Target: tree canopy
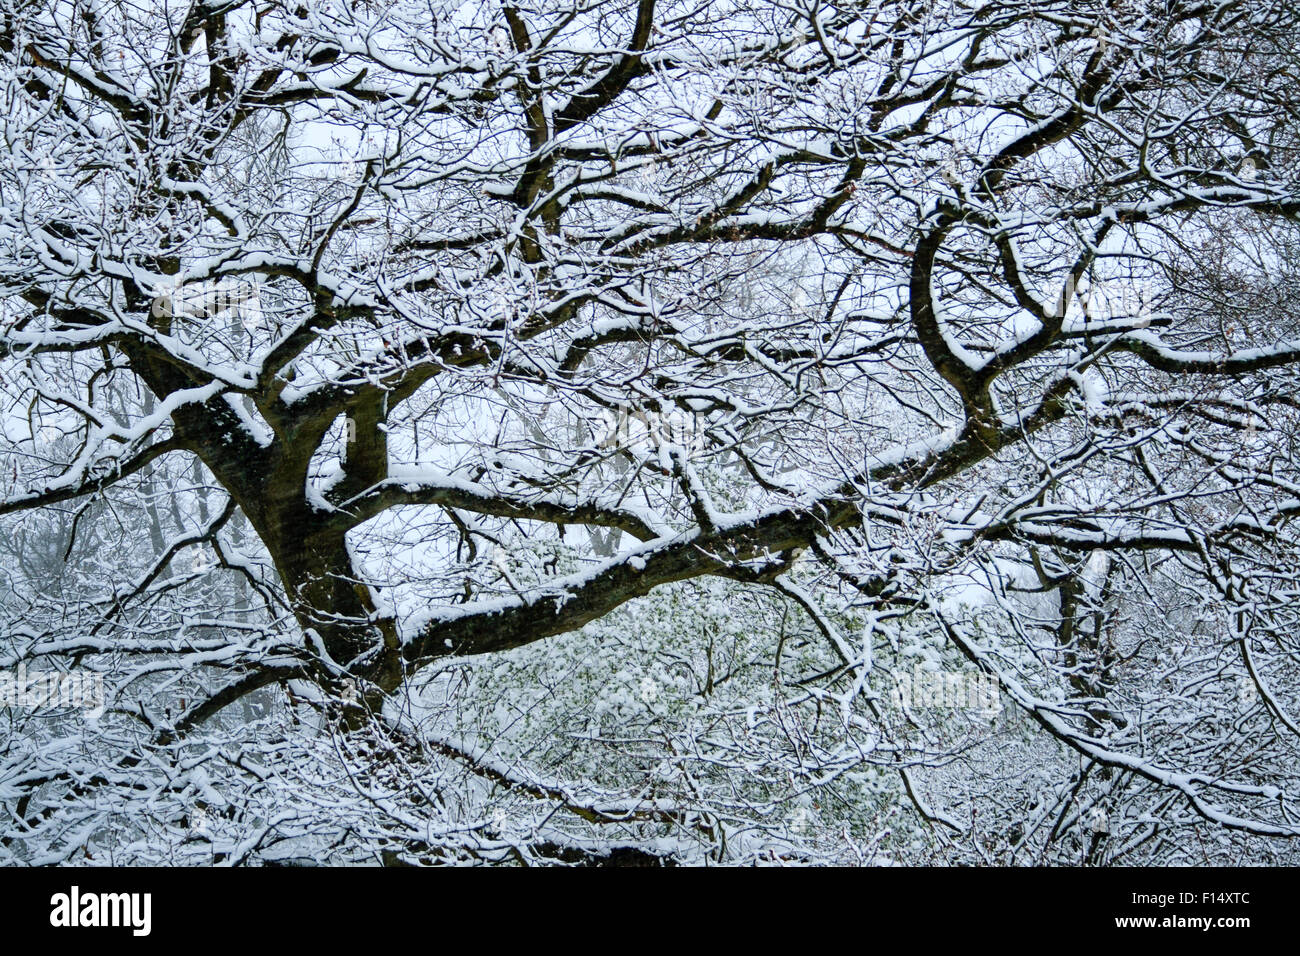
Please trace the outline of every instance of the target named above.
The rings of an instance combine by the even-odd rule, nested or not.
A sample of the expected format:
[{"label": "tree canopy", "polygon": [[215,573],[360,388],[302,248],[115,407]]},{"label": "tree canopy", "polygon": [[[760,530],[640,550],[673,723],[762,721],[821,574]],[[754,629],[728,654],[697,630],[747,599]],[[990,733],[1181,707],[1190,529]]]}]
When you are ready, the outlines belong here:
[{"label": "tree canopy", "polygon": [[102,710],[9,707],[0,712],[0,861],[581,861],[625,856],[681,862],[1294,862],[1300,703],[1299,379],[1300,350],[1300,10],[1282,0],[925,0],[464,0],[0,0],[0,668],[101,679]]}]

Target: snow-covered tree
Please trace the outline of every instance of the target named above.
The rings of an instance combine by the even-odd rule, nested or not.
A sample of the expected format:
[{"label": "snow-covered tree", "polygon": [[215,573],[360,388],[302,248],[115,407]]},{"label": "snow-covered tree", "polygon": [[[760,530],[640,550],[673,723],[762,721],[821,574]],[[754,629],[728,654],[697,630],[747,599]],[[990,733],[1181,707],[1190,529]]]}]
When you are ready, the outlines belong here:
[{"label": "snow-covered tree", "polygon": [[0,859],[144,862],[435,861],[1166,862],[1294,859],[1299,748],[1300,396],[1300,96],[1299,13],[1289,1],[535,0],[0,0],[0,668],[93,676],[104,683],[103,712],[14,705],[0,713]]}]

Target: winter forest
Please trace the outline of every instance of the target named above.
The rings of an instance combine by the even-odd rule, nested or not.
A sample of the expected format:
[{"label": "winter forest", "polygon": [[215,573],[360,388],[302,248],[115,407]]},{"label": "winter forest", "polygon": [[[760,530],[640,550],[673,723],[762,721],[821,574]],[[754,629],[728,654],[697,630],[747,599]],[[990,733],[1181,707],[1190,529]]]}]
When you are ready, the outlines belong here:
[{"label": "winter forest", "polygon": [[0,0],[0,865],[1257,865],[1300,862],[1300,9],[1282,0]]}]

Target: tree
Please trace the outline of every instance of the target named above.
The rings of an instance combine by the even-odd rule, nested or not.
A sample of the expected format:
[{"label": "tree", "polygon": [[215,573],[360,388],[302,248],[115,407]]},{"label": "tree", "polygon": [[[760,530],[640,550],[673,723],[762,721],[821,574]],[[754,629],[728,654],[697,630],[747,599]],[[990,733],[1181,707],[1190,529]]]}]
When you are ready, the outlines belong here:
[{"label": "tree", "polygon": [[[359,793],[429,760],[586,821],[674,825],[727,859],[727,833],[762,831],[765,808],[852,779],[874,762],[900,773],[897,791],[949,854],[1055,853],[1070,826],[1085,862],[1189,853],[1180,833],[1207,824],[1256,854],[1281,852],[1295,834],[1297,537],[1295,230],[1299,205],[1294,8],[1272,2],[975,3],[485,2],[61,0],[43,7],[1,3],[5,154],[0,163],[0,372],[5,396],[4,501],[11,541],[75,505],[52,563],[92,555],[54,614],[27,544],[14,546],[9,663],[42,662],[114,677],[100,755],[61,766],[70,724],[12,734],[9,852],[71,855],[97,801],[121,799],[128,829],[222,803],[189,775],[142,805],[133,790],[165,760],[255,735],[229,715],[255,701],[284,726],[314,707]],[[684,757],[672,807],[626,780],[585,796],[545,776],[569,757],[516,764],[421,716],[468,660],[586,634],[683,594],[704,594],[751,627],[733,637],[735,673],[775,675],[771,711],[819,719],[742,746],[743,730],[693,742],[737,772],[749,747],[782,772],[722,811],[713,782],[692,790]],[[958,821],[951,760],[995,738],[948,713],[932,727],[887,691],[917,661],[987,675],[1068,773],[1028,816],[991,783],[997,826]],[[411,821],[460,819],[441,795],[384,807],[391,831],[340,796],[331,805],[358,838],[428,860],[450,851]],[[577,835],[534,828],[513,852],[570,859],[589,851]],[[261,820],[257,846],[291,827],[248,804],[268,778],[235,760],[250,789],[230,814]],[[694,608],[655,625],[682,643],[686,672],[698,674],[703,632],[674,632]],[[699,693],[711,699],[718,675],[710,642]]]}]

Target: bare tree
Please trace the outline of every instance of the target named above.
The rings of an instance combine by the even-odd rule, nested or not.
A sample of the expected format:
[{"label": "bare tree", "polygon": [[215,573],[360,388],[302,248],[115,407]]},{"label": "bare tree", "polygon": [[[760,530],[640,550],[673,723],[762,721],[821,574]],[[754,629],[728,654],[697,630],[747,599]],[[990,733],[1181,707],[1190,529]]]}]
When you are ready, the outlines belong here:
[{"label": "bare tree", "polygon": [[[363,843],[390,840],[436,859],[475,826],[418,835],[414,819],[456,819],[443,785],[416,800],[341,806],[426,759],[583,821],[675,825],[727,859],[726,835],[761,830],[768,809],[879,764],[946,853],[1091,862],[1185,858],[1183,833],[1207,823],[1269,854],[1300,832],[1295,810],[1297,471],[1295,248],[1300,199],[1295,8],[1285,2],[756,2],[486,2],[64,0],[41,6],[1,2],[0,373],[5,404],[1,510],[12,538],[42,516],[63,515],[62,563],[89,529],[117,520],[125,546],[100,555],[56,616],[15,544],[10,663],[43,661],[117,675],[100,752],[65,766],[48,727],[7,755],[10,851],[68,856],[97,799],[117,799],[132,827],[219,802],[188,777],[157,804],[130,791],[161,759],[241,734],[227,707],[322,708],[346,755],[334,770],[300,769],[296,799],[323,801]],[[705,578],[726,583],[711,599],[750,623],[725,652],[734,674],[778,685],[767,737],[744,740],[742,695],[717,712],[730,742],[704,764],[783,768],[729,805],[724,784],[697,782],[676,736],[654,752],[681,767],[671,802],[566,755],[503,761],[445,713],[464,662],[583,632],[597,635],[634,598],[658,602]],[[917,661],[983,674],[1032,726],[1017,772],[1044,746],[1073,773],[1022,806],[993,784],[962,798],[956,767],[996,776],[998,736],[890,706],[888,686]],[[262,828],[229,853],[240,862],[281,829],[264,766],[230,756]],[[678,663],[692,695],[714,699],[721,629],[701,624]],[[569,860],[584,852],[533,831],[511,851]],[[995,806],[995,833],[964,814],[983,799]],[[591,773],[583,795],[548,772]],[[299,811],[296,834],[324,839]],[[1067,828],[1083,841],[1053,857]]]}]

